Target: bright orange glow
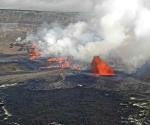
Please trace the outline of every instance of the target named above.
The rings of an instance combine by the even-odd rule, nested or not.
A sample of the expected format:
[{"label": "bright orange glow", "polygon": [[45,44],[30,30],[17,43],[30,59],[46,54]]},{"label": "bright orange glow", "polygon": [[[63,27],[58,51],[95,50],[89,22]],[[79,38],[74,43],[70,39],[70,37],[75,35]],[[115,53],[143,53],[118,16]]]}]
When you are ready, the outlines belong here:
[{"label": "bright orange glow", "polygon": [[29,55],[30,60],[33,60],[39,58],[40,54],[40,52],[35,48],[37,48],[36,44],[32,44],[31,49]]},{"label": "bright orange glow", "polygon": [[70,62],[64,57],[49,57],[47,61],[51,63],[53,62],[57,62],[61,64],[59,64],[60,68],[65,69],[66,68],[70,68]]},{"label": "bright orange glow", "polygon": [[81,70],[80,65],[76,64],[72,65],[74,64],[72,64],[73,62],[72,58],[66,57],[49,57],[47,60],[48,63],[55,63],[55,62],[59,64],[57,64],[59,68],[60,67],[62,69],[70,68],[74,70],[79,71]]},{"label": "bright orange glow", "polygon": [[113,68],[112,68],[98,56],[95,56],[93,59],[92,64],[91,62],[92,69],[92,73],[96,74],[97,75],[107,76],[111,76],[115,74]]}]

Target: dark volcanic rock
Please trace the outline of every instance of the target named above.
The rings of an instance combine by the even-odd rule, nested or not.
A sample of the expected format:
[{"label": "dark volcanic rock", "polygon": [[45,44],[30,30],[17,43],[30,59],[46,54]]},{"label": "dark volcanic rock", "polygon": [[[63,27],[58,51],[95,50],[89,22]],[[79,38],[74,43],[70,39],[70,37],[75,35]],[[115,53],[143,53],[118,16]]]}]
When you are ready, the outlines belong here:
[{"label": "dark volcanic rock", "polygon": [[51,76],[50,79],[44,78],[46,79],[36,79],[30,80],[25,82],[25,88],[33,90],[46,90],[61,89],[74,88],[78,87],[83,88],[92,88],[100,90],[115,91],[137,92],[140,93],[150,93],[150,86],[149,82],[146,82],[135,78],[130,76],[123,77],[121,76],[115,76],[111,77],[99,76],[90,75],[82,73],[80,75],[80,73],[78,74],[74,74],[66,75],[66,76],[64,79],[61,75],[55,76]]},{"label": "dark volcanic rock", "polygon": [[11,112],[13,116],[9,119],[10,124],[12,121],[16,122],[20,124],[29,125],[48,125],[48,123],[58,123],[66,125],[82,125],[80,124],[89,125],[99,125],[100,122],[101,124],[102,125],[120,125],[120,115],[117,110],[117,106],[118,107],[120,102],[123,98],[121,95],[116,93],[112,92],[101,91],[93,89],[78,88],[70,89],[65,89],[46,91],[30,91],[21,87],[17,87],[15,88],[11,88],[3,91],[3,92],[8,94],[7,98],[5,98],[9,112]]},{"label": "dark volcanic rock", "polygon": [[55,76],[51,76],[50,78],[38,78],[25,81],[23,86],[24,86],[25,89],[34,90],[50,90],[54,89],[63,88],[62,83],[62,77],[59,75],[53,75]]},{"label": "dark volcanic rock", "polygon": [[[64,73],[66,77],[63,77],[60,73],[36,74],[41,72],[38,69],[40,63],[24,60],[24,61],[20,63],[14,62],[15,64],[11,70],[14,71],[14,67],[18,67],[15,70],[19,68],[24,71],[28,68],[30,69],[34,69],[35,73],[28,74],[28,72],[22,75],[21,75],[19,71],[20,76],[16,73],[14,78],[12,74],[6,77],[4,77],[7,81],[2,80],[3,76],[1,78],[1,85],[5,85],[0,89],[0,97],[5,101],[0,104],[0,125],[14,125],[16,124],[25,125],[92,125],[143,125],[150,124],[150,95],[147,93],[150,93],[150,80],[149,76],[145,79],[140,79],[136,77],[124,75],[120,75],[112,77],[93,76],[85,73],[81,73],[75,74],[66,72]],[[86,16],[80,16],[83,14],[75,13],[48,12],[32,11],[8,10],[0,10],[0,25],[1,31],[0,38],[0,52],[4,54],[6,50],[12,50],[7,52],[9,55],[0,55],[2,61],[1,66],[5,63],[6,67],[1,67],[2,72],[10,70],[8,64],[12,65],[9,60],[11,60],[9,53],[11,54],[15,51],[8,46],[15,41],[17,37],[25,37],[27,32],[33,31],[33,29],[39,27],[41,23],[45,22],[49,23],[58,22],[63,25],[80,20],[86,20]],[[143,71],[148,68],[143,67]],[[16,82],[15,86],[10,86]],[[20,64],[25,67],[19,67]],[[7,116],[10,112],[12,115]],[[6,61],[9,63],[6,65]],[[30,75],[35,77],[29,77]],[[19,83],[18,80],[22,80]],[[142,97],[138,96],[142,94]],[[7,61],[5,57],[7,57]],[[11,79],[8,77],[12,77]]]}]

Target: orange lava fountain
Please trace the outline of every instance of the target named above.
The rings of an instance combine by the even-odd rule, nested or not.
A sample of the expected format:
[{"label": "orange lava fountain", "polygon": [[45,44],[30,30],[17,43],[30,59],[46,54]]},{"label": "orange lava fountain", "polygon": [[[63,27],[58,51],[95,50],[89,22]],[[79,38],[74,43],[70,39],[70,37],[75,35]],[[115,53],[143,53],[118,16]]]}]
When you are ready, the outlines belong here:
[{"label": "orange lava fountain", "polygon": [[92,73],[97,74],[95,75],[107,76],[111,76],[115,75],[113,68],[109,66],[109,65],[98,56],[94,56],[93,61],[92,59],[91,67]]}]

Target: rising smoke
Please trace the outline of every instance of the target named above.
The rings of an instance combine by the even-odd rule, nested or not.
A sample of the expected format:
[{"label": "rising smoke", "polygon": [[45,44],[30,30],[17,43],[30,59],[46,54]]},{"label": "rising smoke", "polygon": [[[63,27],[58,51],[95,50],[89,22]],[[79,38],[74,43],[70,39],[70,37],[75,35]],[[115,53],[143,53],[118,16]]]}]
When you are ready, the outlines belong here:
[{"label": "rising smoke", "polygon": [[[72,23],[65,27],[64,26],[54,25],[50,26],[49,28],[43,27],[35,34],[31,34],[27,36],[26,40],[37,41],[38,45],[39,46],[43,56],[53,55],[58,56],[68,56],[70,55],[75,57],[76,59],[89,62],[94,55],[99,55],[108,60],[111,58],[115,60],[120,59],[122,64],[128,67],[128,70],[131,72],[140,67],[148,61],[150,60],[150,55],[149,51],[150,47],[150,34],[149,36],[150,30],[150,8],[148,0],[142,1],[144,0],[112,0],[96,1],[92,2],[91,0],[92,6],[92,10],[93,16],[87,22],[81,21],[74,23]],[[116,68],[117,67],[118,63],[115,63]]]}]

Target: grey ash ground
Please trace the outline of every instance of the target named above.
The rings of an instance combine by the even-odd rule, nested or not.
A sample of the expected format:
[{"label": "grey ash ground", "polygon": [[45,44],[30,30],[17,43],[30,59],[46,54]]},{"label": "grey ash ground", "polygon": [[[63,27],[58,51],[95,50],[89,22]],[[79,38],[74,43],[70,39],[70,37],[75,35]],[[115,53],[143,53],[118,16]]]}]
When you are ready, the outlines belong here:
[{"label": "grey ash ground", "polygon": [[150,81],[149,72],[140,74],[128,75],[123,73],[119,73],[113,77],[100,77],[94,76],[86,72],[81,72],[79,73],[69,70],[62,71],[58,70],[53,70],[51,71],[47,70],[43,71],[38,69],[39,62],[33,62],[28,60],[26,51],[18,49],[21,47],[10,48],[11,43],[15,42],[16,38],[21,36],[23,38],[25,37],[27,32],[34,32],[38,26],[45,21],[49,23],[57,21],[65,25],[71,22],[75,22],[77,20],[86,20],[85,16],[80,16],[84,14],[74,13],[62,13],[50,12],[7,10],[0,10],[0,82],[0,125],[150,125]]}]

